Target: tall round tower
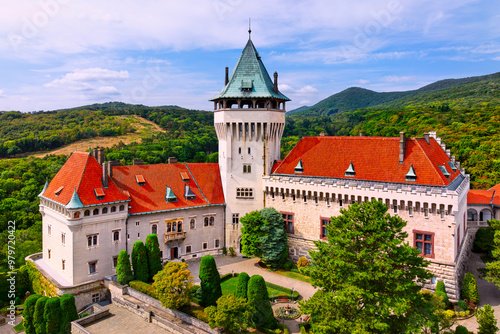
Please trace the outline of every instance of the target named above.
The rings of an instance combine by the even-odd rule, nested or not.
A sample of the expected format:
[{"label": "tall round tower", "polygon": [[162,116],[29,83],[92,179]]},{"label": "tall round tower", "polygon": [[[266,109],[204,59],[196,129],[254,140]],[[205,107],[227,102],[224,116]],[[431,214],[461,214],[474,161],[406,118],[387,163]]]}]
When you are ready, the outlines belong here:
[{"label": "tall round tower", "polygon": [[274,82],[270,77],[250,37],[231,76],[226,67],[225,85],[221,92],[211,99],[214,103],[214,124],[219,142],[219,165],[226,203],[226,245],[240,252],[240,229],[239,218],[252,211],[262,209],[264,205],[264,199],[262,183],[262,175],[269,175],[275,162],[280,159],[280,143],[285,124],[285,102],[291,100],[278,91],[278,74],[274,72]]}]

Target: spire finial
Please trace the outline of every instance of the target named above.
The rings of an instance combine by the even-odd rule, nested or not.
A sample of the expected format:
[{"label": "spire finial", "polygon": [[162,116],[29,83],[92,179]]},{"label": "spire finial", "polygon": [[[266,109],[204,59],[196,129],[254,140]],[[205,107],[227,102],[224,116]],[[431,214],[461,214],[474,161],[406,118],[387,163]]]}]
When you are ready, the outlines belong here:
[{"label": "spire finial", "polygon": [[249,35],[249,39],[251,39],[251,31],[252,33],[251,28],[251,18],[249,18],[249,30],[248,31]]}]

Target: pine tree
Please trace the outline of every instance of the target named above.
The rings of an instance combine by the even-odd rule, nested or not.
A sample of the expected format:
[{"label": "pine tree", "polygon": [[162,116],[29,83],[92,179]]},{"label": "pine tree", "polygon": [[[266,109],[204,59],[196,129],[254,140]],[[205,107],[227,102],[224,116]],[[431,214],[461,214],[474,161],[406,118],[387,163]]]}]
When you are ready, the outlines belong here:
[{"label": "pine tree", "polygon": [[46,302],[49,298],[44,296],[43,296],[36,301],[34,316],[34,325],[36,333],[37,334],[46,334],[46,326],[44,318],[44,310]]},{"label": "pine tree", "polygon": [[497,325],[497,320],[494,315],[494,312],[490,305],[486,304],[482,309],[478,309],[477,314],[477,320],[479,325],[479,329],[478,334],[493,334],[497,333],[499,329],[496,325]]},{"label": "pine tree", "polygon": [[23,321],[23,325],[25,329],[25,333],[28,334],[36,334],[34,323],[34,316],[36,304],[37,300],[42,297],[41,296],[37,294],[33,294],[35,295],[30,295],[25,301],[24,305],[23,316],[24,320]]},{"label": "pine tree", "polygon": [[63,294],[60,298],[60,303],[62,315],[61,329],[61,333],[71,333],[71,322],[78,319],[78,313],[76,308],[75,299],[72,294]]},{"label": "pine tree", "polygon": [[284,229],[284,222],[282,216],[282,214],[273,208],[265,208],[259,211],[265,223],[260,227],[264,234],[259,239],[262,251],[262,262],[274,269],[282,268],[288,257],[288,246],[287,235]]},{"label": "pine tree", "polygon": [[265,329],[277,329],[277,322],[272,309],[271,303],[270,303],[267,289],[265,281],[261,275],[253,275],[248,282],[247,298],[249,303],[252,308],[251,322],[253,327],[260,330]]},{"label": "pine tree", "polygon": [[200,285],[201,287],[201,305],[205,307],[210,306],[215,306],[218,299],[222,296],[222,292],[220,282],[220,275],[217,268],[214,258],[210,255],[206,255],[201,258],[199,273],[199,277],[201,281]]},{"label": "pine tree", "polygon": [[148,260],[147,257],[145,245],[142,241],[136,241],[133,246],[132,253],[132,267],[133,265],[135,279],[145,282],[148,282],[149,276]]},{"label": "pine tree", "polygon": [[157,273],[162,270],[162,265],[161,252],[159,246],[158,238],[156,234],[151,234],[147,236],[145,245],[148,259],[149,271],[149,277],[151,281],[156,274]]},{"label": "pine tree", "polygon": [[117,272],[117,280],[121,285],[125,285],[127,284],[134,279],[131,268],[130,259],[128,253],[124,250],[123,250],[119,252],[119,253],[117,261],[116,274]]},{"label": "pine tree", "polygon": [[61,329],[62,315],[60,304],[60,297],[52,297],[46,301],[44,311],[44,318],[46,325],[46,334],[56,334],[60,333]]},{"label": "pine tree", "polygon": [[239,274],[237,281],[237,290],[235,296],[239,298],[243,298],[247,301],[247,296],[248,282],[250,278],[250,276],[245,272],[243,272]]}]

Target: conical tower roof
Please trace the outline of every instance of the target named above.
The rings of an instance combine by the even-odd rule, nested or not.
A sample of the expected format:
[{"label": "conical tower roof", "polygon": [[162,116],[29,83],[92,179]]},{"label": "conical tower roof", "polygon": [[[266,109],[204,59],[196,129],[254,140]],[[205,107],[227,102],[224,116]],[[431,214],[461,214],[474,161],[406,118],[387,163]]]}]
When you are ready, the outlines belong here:
[{"label": "conical tower roof", "polygon": [[71,199],[67,205],[66,204],[66,209],[76,209],[81,208],[84,206],[80,199],[76,190],[77,189],[75,189]]},{"label": "conical tower roof", "polygon": [[228,98],[273,98],[285,101],[290,101],[290,99],[278,91],[274,91],[274,84],[269,75],[250,37],[247,43],[230,78],[228,83],[221,92],[211,99],[211,101]]}]

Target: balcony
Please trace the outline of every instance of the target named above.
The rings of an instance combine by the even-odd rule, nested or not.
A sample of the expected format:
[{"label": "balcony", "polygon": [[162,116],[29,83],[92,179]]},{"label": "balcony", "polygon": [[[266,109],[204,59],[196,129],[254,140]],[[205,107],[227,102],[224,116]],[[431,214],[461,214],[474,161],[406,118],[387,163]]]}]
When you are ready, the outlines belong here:
[{"label": "balcony", "polygon": [[170,232],[164,234],[164,239],[165,243],[183,240],[184,239],[186,238],[186,232]]}]

